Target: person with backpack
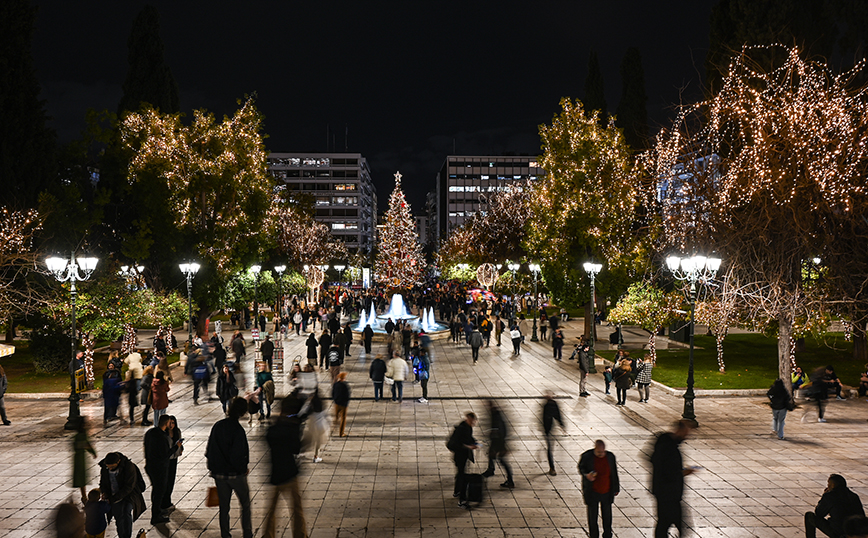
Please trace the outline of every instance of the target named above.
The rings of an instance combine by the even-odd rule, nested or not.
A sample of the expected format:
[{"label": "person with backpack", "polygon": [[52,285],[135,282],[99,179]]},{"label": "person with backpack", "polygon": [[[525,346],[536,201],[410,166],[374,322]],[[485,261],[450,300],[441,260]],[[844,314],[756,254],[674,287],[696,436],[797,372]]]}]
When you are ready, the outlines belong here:
[{"label": "person with backpack", "polygon": [[472,352],[473,363],[476,364],[478,360],[479,356],[479,350],[483,343],[483,338],[481,333],[474,327],[470,336],[468,342],[471,346]]},{"label": "person with backpack", "polygon": [[126,456],[118,452],[112,452],[107,454],[105,458],[99,462],[100,472],[100,490],[104,498],[110,502],[112,507],[112,515],[115,520],[118,538],[132,538],[133,522],[137,520],[146,510],[145,500],[143,494],[146,486],[141,473],[137,466]]},{"label": "person with backpack", "polygon": [[416,358],[417,364],[414,368],[416,369],[422,391],[422,397],[416,401],[424,404],[428,403],[428,391],[427,389],[430,376],[430,359],[426,348],[422,347],[420,350],[418,357]]},{"label": "person with backpack", "polygon": [[477,423],[477,416],[472,412],[467,412],[463,422],[456,425],[447,443],[447,447],[453,454],[453,460],[456,467],[456,475],[453,496],[459,498],[458,507],[468,508],[467,499],[467,486],[465,469],[468,461],[474,462],[473,451],[478,449],[479,445],[473,436],[473,428]]},{"label": "person with backpack", "polygon": [[340,373],[342,361],[341,354],[341,349],[338,343],[333,342],[328,352],[327,360],[333,384],[337,379],[338,374]]},{"label": "person with backpack", "polygon": [[193,399],[194,405],[199,405],[198,401],[201,388],[206,396],[209,394],[208,389],[208,383],[211,373],[206,357],[202,354],[197,352],[189,357],[187,369],[193,380]]}]

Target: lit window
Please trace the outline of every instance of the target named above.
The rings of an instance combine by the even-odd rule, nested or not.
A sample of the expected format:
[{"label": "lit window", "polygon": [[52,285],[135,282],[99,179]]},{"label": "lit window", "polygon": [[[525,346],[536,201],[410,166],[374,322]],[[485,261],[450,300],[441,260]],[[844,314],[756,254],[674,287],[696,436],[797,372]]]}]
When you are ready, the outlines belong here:
[{"label": "lit window", "polygon": [[330,198],[328,197],[316,197],[315,201],[315,205],[319,206],[322,205],[329,205],[330,203]]},{"label": "lit window", "polygon": [[335,184],[334,186],[334,190],[339,191],[355,191],[356,189],[356,184],[352,183],[348,183],[350,184]]},{"label": "lit window", "polygon": [[332,230],[354,230],[358,229],[358,223],[332,223],[331,226]]},{"label": "lit window", "polygon": [[448,192],[464,192],[464,190],[465,190],[463,186],[450,186],[448,190],[450,191]]},{"label": "lit window", "polygon": [[490,176],[488,175],[483,175],[482,174],[481,179],[486,180],[488,180]]}]

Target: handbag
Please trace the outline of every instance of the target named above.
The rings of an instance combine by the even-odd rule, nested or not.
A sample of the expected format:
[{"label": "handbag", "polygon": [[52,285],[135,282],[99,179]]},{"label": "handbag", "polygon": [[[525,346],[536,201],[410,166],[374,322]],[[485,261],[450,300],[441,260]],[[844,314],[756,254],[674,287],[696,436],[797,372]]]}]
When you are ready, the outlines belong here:
[{"label": "handbag", "polygon": [[206,498],[206,504],[205,502],[206,507],[219,507],[219,497],[216,486],[210,486],[208,490]]},{"label": "handbag", "polygon": [[394,384],[394,379],[390,377],[384,377],[384,382],[385,384],[390,386]]}]

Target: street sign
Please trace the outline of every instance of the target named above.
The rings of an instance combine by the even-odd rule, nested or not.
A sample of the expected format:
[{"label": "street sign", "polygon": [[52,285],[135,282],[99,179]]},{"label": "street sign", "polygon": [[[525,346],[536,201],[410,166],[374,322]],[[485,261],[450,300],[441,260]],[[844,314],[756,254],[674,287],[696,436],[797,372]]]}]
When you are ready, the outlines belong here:
[{"label": "street sign", "polygon": [[253,340],[259,340],[260,336],[260,332],[258,328],[253,328],[252,331],[252,336]]}]

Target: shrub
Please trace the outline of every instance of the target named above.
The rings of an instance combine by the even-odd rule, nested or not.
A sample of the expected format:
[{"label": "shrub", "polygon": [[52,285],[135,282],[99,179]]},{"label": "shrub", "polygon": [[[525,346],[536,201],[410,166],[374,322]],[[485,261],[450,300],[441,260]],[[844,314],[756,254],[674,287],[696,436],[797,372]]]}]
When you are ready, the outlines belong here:
[{"label": "shrub", "polygon": [[70,359],[69,337],[58,327],[52,324],[47,324],[34,329],[30,335],[30,350],[33,357],[33,363],[37,372],[44,373],[53,373],[67,371]]}]

